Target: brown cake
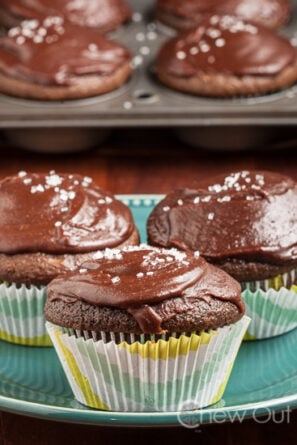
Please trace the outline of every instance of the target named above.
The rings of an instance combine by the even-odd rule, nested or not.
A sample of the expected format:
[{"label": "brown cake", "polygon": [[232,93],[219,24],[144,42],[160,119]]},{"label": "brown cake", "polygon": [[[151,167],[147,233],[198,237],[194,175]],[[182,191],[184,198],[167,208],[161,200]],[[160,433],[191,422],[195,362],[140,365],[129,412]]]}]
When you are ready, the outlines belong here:
[{"label": "brown cake", "polygon": [[199,250],[202,256],[212,263],[226,271],[241,283],[243,297],[246,307],[246,313],[252,319],[246,339],[260,339],[273,337],[288,332],[297,327],[297,183],[292,178],[276,173],[265,171],[241,171],[224,175],[220,175],[197,182],[192,189],[178,190],[169,194],[157,206],[149,216],[147,226],[149,240],[152,244],[165,247],[174,246],[187,250]]},{"label": "brown cake", "polygon": [[93,253],[107,248],[120,247],[129,244],[138,244],[138,232],[135,226],[130,209],[107,192],[94,183],[91,178],[71,174],[41,173],[29,173],[21,172],[16,176],[12,176],[0,181],[0,231],[2,235],[0,241],[0,280],[10,283],[33,285],[47,284],[57,274],[76,267],[82,262],[87,260]]},{"label": "brown cake", "polygon": [[244,20],[250,21],[267,27],[273,29],[283,26],[288,19],[292,8],[289,0],[182,0],[157,0],[156,7],[156,17],[163,23],[178,30],[183,30],[192,28],[201,24],[207,16],[216,14],[223,15],[229,14],[237,16]]},{"label": "brown cake", "polygon": [[243,171],[209,178],[196,183],[193,189],[178,190],[168,194],[156,207],[148,218],[147,227],[149,242],[154,245],[167,247],[172,246],[184,249],[197,250],[209,261],[224,269],[241,282],[266,279],[296,268],[297,264],[297,184],[293,179],[276,173],[259,171]]},{"label": "brown cake", "polygon": [[131,10],[124,0],[78,0],[80,1],[67,0],[1,0],[0,7],[0,23],[8,28],[19,25],[22,20],[29,19],[37,19],[41,21],[50,16],[59,16],[76,25],[80,25],[90,27],[104,33],[115,29],[131,18]]},{"label": "brown cake", "polygon": [[179,251],[175,249],[161,249],[143,245],[109,250],[95,256],[93,260],[82,265],[80,270],[63,274],[47,285],[48,298],[45,307],[46,325],[75,397],[80,402],[93,408],[117,411],[179,411],[189,409],[189,402],[192,409],[214,403],[222,397],[243,335],[249,322],[248,317],[243,317],[244,307],[238,283],[223,271],[207,263],[196,253]]},{"label": "brown cake", "polygon": [[199,95],[213,97],[227,97],[257,95],[267,93],[285,88],[295,83],[297,78],[296,50],[289,41],[264,27],[245,22],[233,16],[226,15],[222,16],[213,15],[197,27],[182,33],[164,43],[157,56],[156,65],[156,75],[162,83],[173,89],[194,95]]},{"label": "brown cake", "polygon": [[13,343],[34,346],[51,346],[52,344],[45,328],[44,309],[46,298],[46,284],[60,273],[78,268],[95,254],[106,248],[122,247],[126,245],[138,244],[139,238],[130,209],[119,201],[112,195],[93,183],[91,178],[75,174],[57,174],[53,171],[49,173],[31,173],[21,172],[17,175],[0,180],[0,339]]},{"label": "brown cake", "polygon": [[102,35],[90,28],[73,25],[56,16],[47,18],[41,21],[37,20],[24,21],[18,26],[10,29],[6,35],[0,37],[0,92],[24,98],[50,100],[78,99],[102,94],[114,90],[126,82],[131,73],[131,54],[129,50],[120,44],[107,39]]},{"label": "brown cake", "polygon": [[180,252],[175,249],[157,249],[147,246],[138,246],[105,252],[95,256],[96,260],[86,262],[79,271],[66,273],[53,280],[47,287],[48,298],[45,310],[46,319],[58,325],[79,330],[114,332],[159,334],[166,332],[188,332],[212,329],[236,322],[242,315],[244,311],[240,296],[240,287],[238,283],[221,270],[209,264],[197,254]]}]

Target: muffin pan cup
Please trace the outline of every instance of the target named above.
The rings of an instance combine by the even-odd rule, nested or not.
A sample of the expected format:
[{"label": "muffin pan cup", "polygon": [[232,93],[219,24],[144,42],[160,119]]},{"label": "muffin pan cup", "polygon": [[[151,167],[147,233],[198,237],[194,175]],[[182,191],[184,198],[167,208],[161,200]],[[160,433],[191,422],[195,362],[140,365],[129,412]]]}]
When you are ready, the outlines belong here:
[{"label": "muffin pan cup", "polygon": [[[0,95],[0,126],[5,132],[7,138],[21,147],[42,151],[62,152],[83,149],[102,143],[107,135],[106,130],[118,127],[170,127],[179,139],[192,146],[210,149],[239,150],[265,146],[268,143],[270,148],[279,147],[280,139],[280,127],[286,127],[280,140],[285,142],[297,137],[293,128],[297,121],[297,85],[279,92],[254,98],[212,99],[192,96],[174,91],[160,84],[154,75],[154,63],[156,55],[161,45],[175,33],[154,19],[154,0],[128,0],[134,12],[132,21],[111,34],[110,37],[128,46],[133,51],[133,75],[126,85],[110,93],[93,98],[71,101],[49,103],[16,98]],[[290,38],[292,44],[297,45],[297,0],[293,0],[293,15],[288,25],[278,32]],[[36,141],[36,129],[52,128],[52,142],[51,147],[41,133]],[[70,129],[74,136],[67,141],[61,139],[57,128]],[[28,132],[24,133],[23,129],[35,129],[35,134]],[[79,142],[75,141],[77,137],[79,131]]]}]

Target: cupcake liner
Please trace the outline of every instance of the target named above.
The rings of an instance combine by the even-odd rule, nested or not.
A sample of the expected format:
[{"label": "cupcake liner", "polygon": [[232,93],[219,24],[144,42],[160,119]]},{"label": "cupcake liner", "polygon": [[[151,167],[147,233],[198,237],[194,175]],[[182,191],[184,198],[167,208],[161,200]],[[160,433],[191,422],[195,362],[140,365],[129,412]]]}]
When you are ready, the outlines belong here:
[{"label": "cupcake liner", "polygon": [[254,292],[245,289],[242,293],[242,297],[245,303],[246,311],[246,315],[251,318],[251,322],[245,335],[243,340],[252,340],[269,338],[283,334],[292,330],[297,327],[297,295],[295,290],[282,287],[277,291],[273,289],[266,290],[266,292],[260,289]]},{"label": "cupcake liner", "polygon": [[0,340],[4,340],[13,343],[31,346],[53,346],[45,327],[44,308],[46,297],[46,288],[33,286],[27,287],[24,285],[18,286],[14,284],[0,283]]},{"label": "cupcake liner", "polygon": [[157,339],[153,335],[151,340],[141,343],[141,336],[119,334],[123,341],[119,342],[101,339],[96,341],[91,338],[87,339],[82,336],[78,336],[48,322],[46,324],[49,333],[75,397],[81,403],[93,408],[104,410],[132,412],[177,411],[191,403],[192,409],[211,405],[221,399],[230,375],[241,342],[250,320],[244,316],[239,322],[213,331],[175,337],[171,335],[167,340]]},{"label": "cupcake liner", "polygon": [[290,289],[294,289],[294,287],[297,292],[297,287],[295,286],[297,279],[297,268],[283,274],[280,274],[272,278],[250,282],[241,282],[242,290],[249,290],[253,292],[257,291],[259,289],[266,291],[273,289],[277,291],[282,288]]}]

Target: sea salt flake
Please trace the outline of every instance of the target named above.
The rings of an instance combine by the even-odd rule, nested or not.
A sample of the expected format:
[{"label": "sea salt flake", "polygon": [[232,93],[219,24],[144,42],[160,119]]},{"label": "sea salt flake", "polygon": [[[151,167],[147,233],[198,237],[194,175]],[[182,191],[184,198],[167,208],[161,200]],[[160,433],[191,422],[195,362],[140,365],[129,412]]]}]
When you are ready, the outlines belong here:
[{"label": "sea salt flake", "polygon": [[46,176],[45,180],[47,185],[51,187],[55,187],[61,185],[62,183],[63,182],[61,177],[55,174],[51,174],[50,176]]},{"label": "sea salt flake", "polygon": [[33,194],[37,192],[43,192],[45,191],[44,187],[40,184],[39,184],[35,186],[32,186],[31,189],[31,193]]},{"label": "sea salt flake", "polygon": [[215,44],[217,47],[221,47],[225,46],[226,42],[225,39],[221,38],[217,38],[219,39],[215,40]]},{"label": "sea salt flake", "polygon": [[120,277],[118,276],[114,276],[111,280],[113,284],[115,284],[119,282],[120,282]]},{"label": "sea salt flake", "polygon": [[75,198],[76,194],[74,191],[70,191],[68,194],[69,199],[72,200]]},{"label": "sea salt flake", "polygon": [[183,51],[178,51],[176,54],[176,58],[180,60],[184,60],[186,57],[186,53]]}]

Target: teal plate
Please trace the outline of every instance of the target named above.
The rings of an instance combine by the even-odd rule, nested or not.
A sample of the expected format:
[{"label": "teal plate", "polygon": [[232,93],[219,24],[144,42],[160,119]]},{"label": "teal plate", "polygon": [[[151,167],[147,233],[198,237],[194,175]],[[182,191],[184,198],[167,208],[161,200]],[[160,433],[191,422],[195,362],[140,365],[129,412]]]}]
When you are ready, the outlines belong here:
[{"label": "teal plate", "polygon": [[[297,406],[297,354],[295,353],[297,340],[297,329],[289,333],[272,339],[245,343],[241,347],[227,387],[222,400],[217,404],[199,411],[150,413],[130,413],[106,412],[90,409],[78,403],[73,397],[55,352],[52,348],[39,348],[19,346],[0,341],[0,410],[59,421],[110,426],[175,426],[182,425],[193,428],[202,423],[242,420],[247,417],[265,416],[265,420],[271,418],[274,411],[289,410]],[[133,212],[142,240],[145,240],[145,222],[154,205],[159,201],[162,195],[121,195],[121,200],[128,204]]]}]

